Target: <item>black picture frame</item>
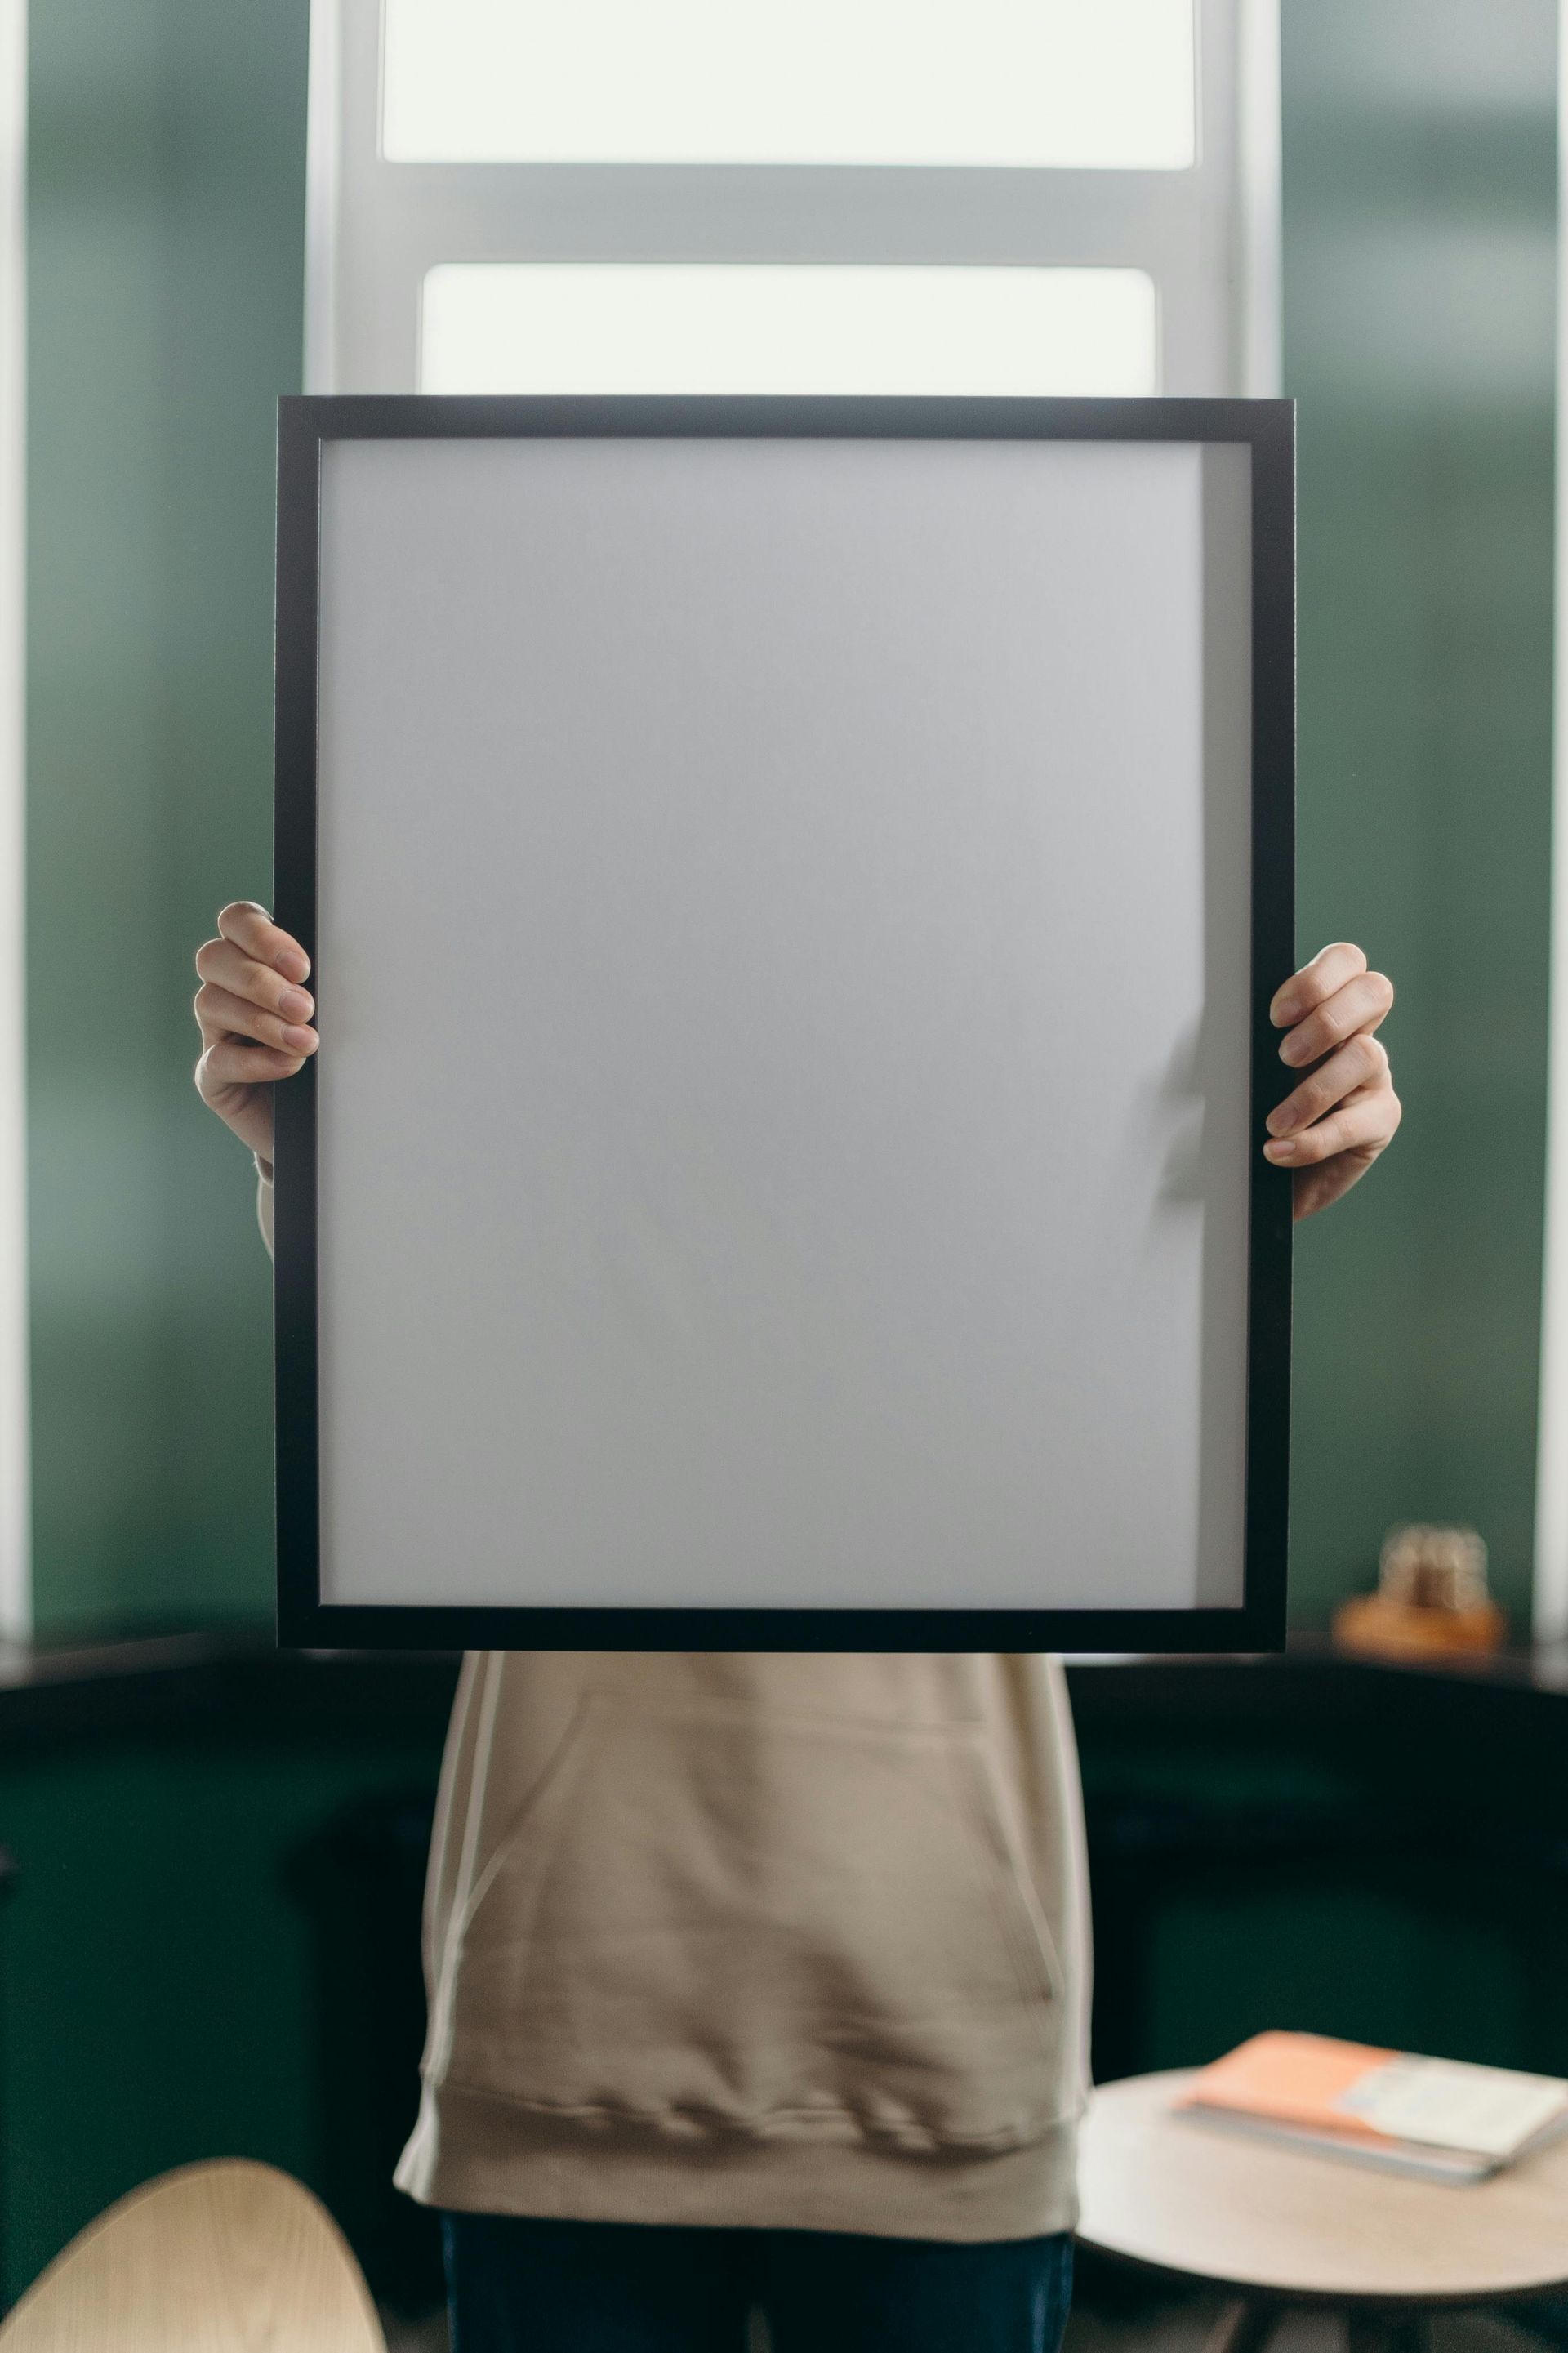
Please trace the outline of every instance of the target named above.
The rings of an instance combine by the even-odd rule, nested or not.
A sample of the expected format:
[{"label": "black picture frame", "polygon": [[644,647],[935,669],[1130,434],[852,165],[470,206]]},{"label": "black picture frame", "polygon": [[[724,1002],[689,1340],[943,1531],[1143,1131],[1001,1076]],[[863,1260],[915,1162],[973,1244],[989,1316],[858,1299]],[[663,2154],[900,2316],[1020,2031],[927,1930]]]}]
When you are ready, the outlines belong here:
[{"label": "black picture frame", "polygon": [[[1244,1598],[1239,1607],[1173,1609],[863,1609],[384,1605],[325,1604],[320,1596],[317,1365],[316,1071],[312,1062],[278,1090],[275,1155],[276,1482],[279,1643],[310,1648],[715,1650],[861,1651],[1260,1651],[1283,1647],[1286,1610],[1291,1307],[1291,1176],[1263,1160],[1264,1122],[1282,1089],[1269,998],[1294,965],[1295,694],[1295,473],[1293,403],[1237,399],[594,397],[364,396],[286,398],[279,403],[277,569],[275,917],[315,958],[319,527],[321,449],[335,439],[583,437],[1063,438],[1246,445],[1251,454],[1252,681],[1251,1135]],[[312,981],[331,1034],[331,974]]]}]

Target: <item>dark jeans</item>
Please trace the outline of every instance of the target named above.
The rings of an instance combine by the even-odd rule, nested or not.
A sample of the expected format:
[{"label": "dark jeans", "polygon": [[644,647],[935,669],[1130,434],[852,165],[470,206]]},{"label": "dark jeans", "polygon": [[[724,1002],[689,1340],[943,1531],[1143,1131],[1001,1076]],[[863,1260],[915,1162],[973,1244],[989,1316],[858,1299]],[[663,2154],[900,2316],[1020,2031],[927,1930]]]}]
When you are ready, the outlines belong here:
[{"label": "dark jeans", "polygon": [[1057,2353],[1070,2299],[1073,2242],[1067,2234],[973,2245],[808,2232],[659,2227],[448,2213],[443,2219],[454,2353],[745,2353],[750,2312],[765,2313],[773,2353]]}]

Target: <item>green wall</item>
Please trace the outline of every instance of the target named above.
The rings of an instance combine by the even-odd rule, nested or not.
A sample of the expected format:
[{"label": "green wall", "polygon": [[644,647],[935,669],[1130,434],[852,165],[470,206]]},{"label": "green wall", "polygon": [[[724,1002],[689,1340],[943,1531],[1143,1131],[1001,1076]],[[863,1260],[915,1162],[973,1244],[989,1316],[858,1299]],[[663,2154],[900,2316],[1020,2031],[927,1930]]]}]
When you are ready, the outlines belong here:
[{"label": "green wall", "polygon": [[62,2246],[111,2200],[168,2168],[226,2154],[273,2163],[328,2192],[321,2091],[321,1960],[291,1866],[302,1845],[358,1799],[434,1787],[439,1739],[427,1726],[342,1737],[293,1732],[280,1714],[279,1724],[233,1740],[217,1734],[70,1743],[0,1759],[0,1838],[16,1862],[16,1886],[0,1911],[0,2064],[5,2128],[0,2159],[0,2306],[15,2298]]},{"label": "green wall", "polygon": [[[306,0],[220,9],[192,0],[54,0],[33,14],[30,286],[32,1155],[38,1607],[44,1630],[261,1612],[269,1593],[265,1271],[251,1232],[243,1160],[190,1091],[189,955],[222,897],[266,894],[272,399],[297,381],[300,326]],[[1301,1238],[1294,1576],[1299,1615],[1310,1620],[1369,1575],[1385,1525],[1402,1516],[1473,1519],[1492,1544],[1500,1588],[1517,1609],[1529,1595],[1540,1250],[1549,765],[1554,16],[1551,0],[1285,0],[1286,386],[1301,401],[1302,947],[1359,936],[1403,991],[1389,1033],[1408,1113],[1396,1153],[1350,1203]]]},{"label": "green wall", "polygon": [[29,938],[33,1348],[37,1614],[43,1632],[264,1612],[270,1585],[268,1287],[239,1148],[199,1106],[192,1088],[191,956],[223,898],[268,894],[269,866],[271,473],[275,395],[299,387],[307,0],[215,7],[209,0],[52,0],[31,11],[29,230]]},{"label": "green wall", "polygon": [[1301,948],[1348,934],[1395,976],[1402,997],[1386,1031],[1406,1112],[1399,1144],[1358,1195],[1300,1237],[1292,1581],[1298,1616],[1310,1620],[1371,1573],[1384,1529],[1398,1518],[1473,1522],[1491,1545],[1497,1588],[1517,1613],[1528,1608],[1533,1493],[1543,1157],[1550,775],[1555,185],[1555,9],[1549,0],[1284,0],[1285,383],[1300,404]]}]

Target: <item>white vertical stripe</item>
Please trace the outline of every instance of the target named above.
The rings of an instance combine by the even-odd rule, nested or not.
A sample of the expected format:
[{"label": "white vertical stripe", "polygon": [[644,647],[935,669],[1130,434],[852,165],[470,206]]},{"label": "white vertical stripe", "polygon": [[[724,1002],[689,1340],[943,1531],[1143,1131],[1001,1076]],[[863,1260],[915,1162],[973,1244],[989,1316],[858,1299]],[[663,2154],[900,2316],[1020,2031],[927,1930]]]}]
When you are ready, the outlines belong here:
[{"label": "white vertical stripe", "polygon": [[1281,54],[1280,0],[1238,0],[1237,51],[1238,126],[1238,295],[1239,363],[1237,389],[1247,397],[1275,397],[1280,393],[1282,374],[1281,328],[1282,211],[1281,185]]},{"label": "white vertical stripe", "polygon": [[24,819],[25,151],[26,108],[26,0],[0,0],[0,1636],[25,1639],[31,1624],[24,1011]]},{"label": "white vertical stripe", "polygon": [[1556,390],[1555,575],[1551,988],[1545,1249],[1532,1619],[1538,1641],[1568,1638],[1568,278],[1562,231],[1561,195],[1568,156],[1568,54],[1560,6],[1558,74],[1559,228]]},{"label": "white vertical stripe", "polygon": [[340,166],[339,113],[341,100],[339,0],[311,0],[309,26],[305,306],[302,386],[309,395],[331,394],[336,390],[338,202]]}]

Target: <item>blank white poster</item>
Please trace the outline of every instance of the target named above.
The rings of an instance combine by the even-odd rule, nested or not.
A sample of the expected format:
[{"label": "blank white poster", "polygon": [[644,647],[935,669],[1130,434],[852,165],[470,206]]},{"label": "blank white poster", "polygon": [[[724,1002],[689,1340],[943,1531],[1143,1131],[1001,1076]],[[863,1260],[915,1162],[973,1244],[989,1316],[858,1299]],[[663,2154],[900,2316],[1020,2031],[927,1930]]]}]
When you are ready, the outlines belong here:
[{"label": "blank white poster", "polygon": [[1248,450],[1171,441],[529,438],[332,441],[322,451],[319,791],[321,1597],[325,1603],[1177,1609],[1241,1602],[1247,1253],[1250,802]]}]

